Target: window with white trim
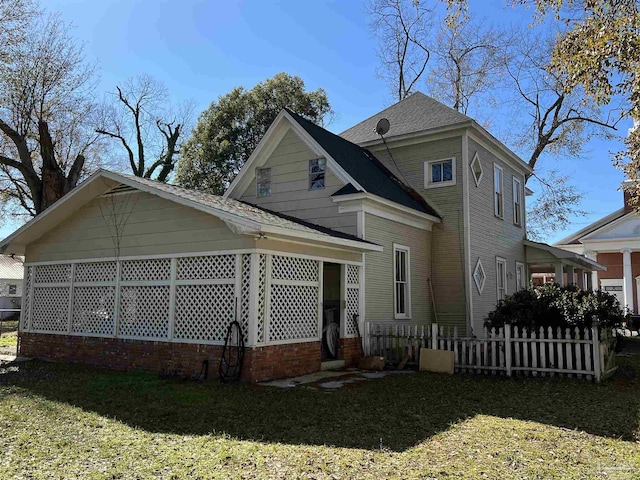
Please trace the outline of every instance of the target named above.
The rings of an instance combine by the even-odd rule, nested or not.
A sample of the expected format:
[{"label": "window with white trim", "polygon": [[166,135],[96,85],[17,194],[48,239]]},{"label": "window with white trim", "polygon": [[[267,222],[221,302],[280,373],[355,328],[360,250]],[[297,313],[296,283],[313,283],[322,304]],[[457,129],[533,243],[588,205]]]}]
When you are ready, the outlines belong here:
[{"label": "window with white trim", "polygon": [[476,152],[471,162],[470,166],[476,186],[480,186],[479,185],[483,177],[483,169],[482,164],[480,160],[478,152]]},{"label": "window with white trim", "polygon": [[476,285],[479,294],[482,294],[486,279],[486,275],[480,259],[478,259],[473,275],[474,282]]},{"label": "window with white trim", "polygon": [[265,197],[271,195],[271,170],[270,166],[265,168],[257,168],[256,173],[257,197]]},{"label": "window with white trim", "polygon": [[17,285],[13,284],[10,284],[9,287],[9,295],[15,295],[17,292]]},{"label": "window with white trim", "polygon": [[515,225],[522,226],[522,184],[520,180],[514,176],[513,181],[513,222]]},{"label": "window with white trim", "polygon": [[526,276],[526,272],[525,265],[520,262],[516,262],[516,284],[517,290],[521,290],[527,288]]},{"label": "window with white trim", "polygon": [[456,184],[456,177],[455,158],[451,158],[424,162],[424,176],[425,188],[434,188],[448,186]]},{"label": "window with white trim", "polygon": [[410,283],[410,248],[405,246],[393,244],[394,268],[394,313],[396,319],[406,319],[411,318]]},{"label": "window with white trim", "polygon": [[500,257],[496,257],[496,267],[497,289],[497,299],[502,300],[506,297],[507,293],[507,273],[506,275],[507,264],[505,259]]},{"label": "window with white trim", "polygon": [[309,160],[309,190],[325,189],[326,160],[322,158],[315,159]]},{"label": "window with white trim", "polygon": [[504,206],[503,183],[503,169],[495,163],[494,166],[494,212],[496,216],[500,218],[504,218]]}]

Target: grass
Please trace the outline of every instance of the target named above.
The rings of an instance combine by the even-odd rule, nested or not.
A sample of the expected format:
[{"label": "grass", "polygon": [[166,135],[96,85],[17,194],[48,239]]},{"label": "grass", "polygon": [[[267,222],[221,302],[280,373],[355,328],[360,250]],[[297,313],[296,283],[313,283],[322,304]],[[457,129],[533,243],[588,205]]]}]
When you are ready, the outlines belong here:
[{"label": "grass", "polygon": [[17,343],[17,333],[18,321],[2,321],[0,324],[0,347],[16,347]]},{"label": "grass", "polygon": [[196,383],[137,372],[123,373],[77,365],[50,364],[34,361],[0,371],[0,478],[168,478],[562,478],[635,478],[640,468],[640,382],[631,376],[636,368],[640,375],[640,357],[623,357],[624,368],[619,376],[600,385],[578,380],[508,379],[463,375],[449,376],[420,373],[361,383],[354,387],[331,392],[299,387],[288,391],[247,385],[221,385],[215,381]]}]

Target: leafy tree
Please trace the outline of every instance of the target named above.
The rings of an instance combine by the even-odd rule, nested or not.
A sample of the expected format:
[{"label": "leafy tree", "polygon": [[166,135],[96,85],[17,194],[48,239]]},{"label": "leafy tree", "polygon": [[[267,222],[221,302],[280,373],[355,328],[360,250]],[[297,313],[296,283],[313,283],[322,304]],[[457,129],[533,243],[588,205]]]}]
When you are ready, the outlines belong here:
[{"label": "leafy tree", "polygon": [[94,111],[93,94],[95,82],[95,69],[85,61],[82,47],[77,45],[69,35],[69,27],[55,15],[46,16],[30,9],[31,3],[7,0],[0,0],[0,13],[13,6],[26,9],[20,17],[13,11],[13,25],[21,25],[15,32],[9,48],[5,50],[0,68],[0,195],[2,215],[35,216],[47,208],[75,186],[87,170],[87,159],[94,162],[100,143],[90,123]]},{"label": "leafy tree", "polygon": [[175,182],[182,186],[218,194],[223,193],[248,158],[280,111],[287,107],[304,117],[318,124],[323,124],[332,113],[325,91],[321,88],[308,93],[301,78],[283,73],[279,73],[272,78],[258,84],[250,90],[238,87],[214,101],[201,115],[191,137],[182,145],[182,158],[178,166]]},{"label": "leafy tree", "polygon": [[[179,142],[185,127],[191,116],[192,107],[189,102],[172,109],[168,99],[168,93],[165,86],[148,75],[142,75],[125,82],[123,86],[116,86],[117,92],[113,94],[113,100],[103,107],[101,125],[96,131],[114,141],[116,145],[126,151],[131,172],[137,177],[152,178],[155,174],[158,181],[165,182],[174,169],[180,154]],[[149,157],[153,163],[148,164]]]}]

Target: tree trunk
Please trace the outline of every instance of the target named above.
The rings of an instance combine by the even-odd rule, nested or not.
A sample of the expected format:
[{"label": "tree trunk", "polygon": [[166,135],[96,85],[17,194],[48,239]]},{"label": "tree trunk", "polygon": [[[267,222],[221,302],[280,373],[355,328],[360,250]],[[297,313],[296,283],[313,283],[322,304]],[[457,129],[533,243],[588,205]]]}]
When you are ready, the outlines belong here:
[{"label": "tree trunk", "polygon": [[56,160],[52,140],[49,131],[47,123],[43,121],[39,121],[39,125],[40,146],[42,161],[42,172],[41,199],[39,204],[34,204],[37,215],[50,206],[67,193],[70,189],[66,178],[62,170]]}]

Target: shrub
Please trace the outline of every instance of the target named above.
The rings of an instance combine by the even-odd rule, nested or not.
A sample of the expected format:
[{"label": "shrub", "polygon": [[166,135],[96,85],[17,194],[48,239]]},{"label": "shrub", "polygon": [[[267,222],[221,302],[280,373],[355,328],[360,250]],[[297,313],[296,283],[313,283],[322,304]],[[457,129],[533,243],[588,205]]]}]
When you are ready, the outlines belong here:
[{"label": "shrub", "polygon": [[548,284],[543,286],[535,287],[519,291],[499,302],[495,310],[489,313],[485,319],[485,327],[490,328],[500,328],[506,324],[529,329],[537,329],[541,327],[564,328],[600,326],[606,328],[620,328],[628,315],[621,307],[617,299],[614,295],[599,290],[595,292],[586,291],[572,285],[564,287],[554,284]]}]

